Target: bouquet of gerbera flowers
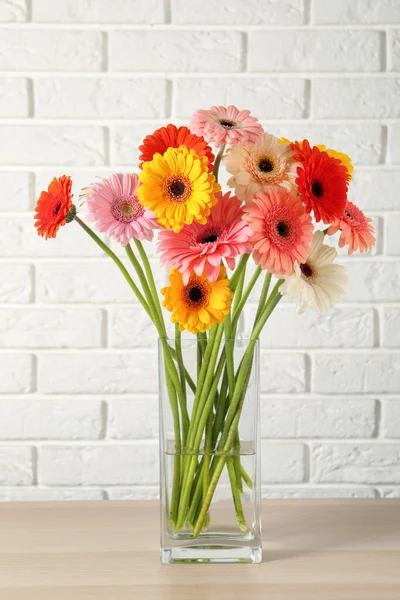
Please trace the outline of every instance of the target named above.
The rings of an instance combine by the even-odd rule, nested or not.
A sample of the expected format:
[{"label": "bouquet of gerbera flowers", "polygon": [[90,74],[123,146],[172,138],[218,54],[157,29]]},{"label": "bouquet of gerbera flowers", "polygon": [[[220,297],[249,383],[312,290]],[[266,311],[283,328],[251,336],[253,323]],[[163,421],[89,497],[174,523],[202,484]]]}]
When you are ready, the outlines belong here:
[{"label": "bouquet of gerbera flowers", "polygon": [[[371,220],[346,198],[353,170],[349,156],[323,146],[311,146],[307,140],[293,142],[268,134],[248,111],[229,106],[195,111],[188,127],[169,124],[146,137],[142,143],[138,174],[114,174],[83,189],[80,196],[87,209],[86,221],[93,223],[96,230],[120,243],[125,249],[131,270],[81,218],[72,200],[72,180],[65,175],[52,181],[36,203],[36,225],[39,235],[55,238],[60,226],[76,221],[117,265],[157,330],[162,350],[164,377],[173,420],[174,456],[172,482],[167,504],[171,536],[185,529],[195,538],[209,525],[211,503],[221,475],[227,472],[237,521],[241,531],[246,532],[248,527],[242,505],[243,485],[252,488],[255,482],[245,469],[235,448],[240,448],[240,421],[254,360],[255,348],[262,329],[284,294],[296,299],[298,313],[312,307],[322,314],[335,302],[343,299],[347,282],[345,267],[335,263],[337,252],[332,243],[334,234],[339,231],[338,246],[348,246],[349,253],[369,250],[375,242]],[[169,285],[161,290],[163,306],[170,312],[176,330],[173,343],[168,338],[160,298],[143,242],[152,240],[156,232],[161,263],[169,268]],[[257,282],[263,274],[254,324],[239,364],[234,363],[239,317]],[[180,335],[184,330],[196,335],[197,367],[193,373],[186,363]],[[234,191],[222,192],[217,178],[222,164],[230,176],[226,184]]]}]

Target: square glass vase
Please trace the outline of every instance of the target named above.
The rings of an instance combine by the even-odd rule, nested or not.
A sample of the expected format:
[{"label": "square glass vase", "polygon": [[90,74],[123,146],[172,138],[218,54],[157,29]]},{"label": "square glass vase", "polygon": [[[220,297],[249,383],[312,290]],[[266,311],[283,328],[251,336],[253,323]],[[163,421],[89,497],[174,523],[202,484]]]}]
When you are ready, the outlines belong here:
[{"label": "square glass vase", "polygon": [[161,558],[162,564],[185,563],[259,563],[262,559],[262,542],[260,500],[260,446],[259,347],[257,341],[240,338],[229,340],[208,335],[184,339],[159,340],[160,458]]}]

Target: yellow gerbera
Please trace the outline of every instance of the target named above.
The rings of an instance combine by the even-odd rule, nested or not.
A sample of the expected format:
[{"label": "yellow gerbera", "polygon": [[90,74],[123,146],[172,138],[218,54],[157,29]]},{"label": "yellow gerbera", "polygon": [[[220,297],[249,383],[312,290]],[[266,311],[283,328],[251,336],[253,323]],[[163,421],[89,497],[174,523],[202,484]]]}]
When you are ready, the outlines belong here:
[{"label": "yellow gerbera", "polygon": [[[347,154],[335,151],[335,150],[328,148],[324,144],[320,144],[316,146],[320,151],[324,151],[330,156],[339,160],[340,160],[341,164],[346,167],[347,171],[347,178],[349,182],[352,178],[352,174],[354,170],[354,166],[352,164],[351,159]],[[281,144],[286,143],[290,144],[293,142],[284,137],[282,137],[277,141]],[[297,142],[300,148],[302,147],[302,142]]]},{"label": "yellow gerbera", "polygon": [[151,161],[143,163],[143,169],[139,176],[141,183],[137,191],[141,204],[153,212],[159,224],[165,229],[172,228],[175,232],[179,232],[185,224],[190,224],[195,220],[201,223],[205,224],[210,213],[211,207],[217,203],[215,195],[221,188],[209,170],[208,157],[199,157],[193,149],[188,149],[185,145],[178,148],[169,147],[163,155],[156,153]]},{"label": "yellow gerbera", "polygon": [[219,277],[215,282],[211,282],[203,275],[199,276],[192,272],[187,285],[183,285],[182,274],[176,270],[171,270],[169,278],[170,286],[164,288],[160,291],[164,296],[163,306],[172,312],[171,321],[179,324],[180,331],[187,330],[193,333],[204,332],[210,329],[213,324],[223,322],[231,307],[231,299],[233,294],[229,288],[229,281],[226,277],[226,268],[221,266]]}]

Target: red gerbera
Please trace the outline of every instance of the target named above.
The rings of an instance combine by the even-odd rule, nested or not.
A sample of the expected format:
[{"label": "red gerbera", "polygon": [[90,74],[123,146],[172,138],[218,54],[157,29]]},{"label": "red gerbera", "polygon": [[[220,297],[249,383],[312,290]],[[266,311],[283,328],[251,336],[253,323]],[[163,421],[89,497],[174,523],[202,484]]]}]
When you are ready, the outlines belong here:
[{"label": "red gerbera", "polygon": [[211,172],[214,158],[211,148],[203,138],[190,132],[188,128],[184,126],[177,128],[174,124],[169,124],[165,127],[161,127],[152,134],[147,136],[143,141],[143,143],[138,149],[142,152],[138,160],[142,161],[139,165],[141,169],[143,162],[151,161],[155,153],[160,153],[162,156],[169,147],[177,148],[182,145],[189,149],[193,149],[199,157],[206,156],[209,162],[209,169]]},{"label": "red gerbera", "polygon": [[336,233],[340,229],[341,233],[339,240],[339,247],[349,246],[348,254],[351,254],[358,249],[362,253],[368,250],[374,246],[376,240],[373,234],[374,230],[371,224],[371,219],[365,216],[361,210],[351,202],[347,202],[344,212],[341,218],[336,219],[328,230],[329,235]]},{"label": "red gerbera", "polygon": [[330,223],[336,219],[342,217],[347,199],[348,178],[347,169],[339,160],[329,155],[315,146],[311,148],[307,139],[301,143],[296,142],[290,146],[295,152],[295,157],[302,165],[296,169],[298,175],[296,182],[304,203],[308,212],[313,211],[317,223],[322,219],[324,223]]},{"label": "red gerbera", "polygon": [[54,178],[50,184],[47,191],[42,191],[36,205],[35,214],[35,227],[37,228],[38,234],[46,239],[56,237],[58,229],[66,224],[69,212],[72,218],[73,205],[72,200],[73,195],[71,193],[72,181],[70,177],[64,175],[59,178]]}]

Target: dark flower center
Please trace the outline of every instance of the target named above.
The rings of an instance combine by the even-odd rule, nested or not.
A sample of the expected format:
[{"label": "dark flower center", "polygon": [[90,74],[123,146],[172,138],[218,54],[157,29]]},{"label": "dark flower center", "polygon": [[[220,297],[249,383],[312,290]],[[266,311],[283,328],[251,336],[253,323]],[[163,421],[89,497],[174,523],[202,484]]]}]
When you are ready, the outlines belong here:
[{"label": "dark flower center", "polygon": [[220,123],[220,125],[224,127],[226,129],[231,129],[235,127],[235,123],[231,121],[227,120],[221,120]]},{"label": "dark flower center", "polygon": [[208,236],[207,235],[204,239],[203,237],[202,243],[211,243],[215,242],[218,238],[217,236],[218,235],[212,234]]},{"label": "dark flower center", "polygon": [[322,197],[324,192],[324,189],[322,183],[316,180],[312,183],[311,190],[314,196],[318,198]]},{"label": "dark flower center", "polygon": [[350,219],[353,219],[353,217],[349,211],[345,209],[344,212],[346,216]]},{"label": "dark flower center", "polygon": [[189,298],[192,302],[197,303],[201,301],[203,297],[203,291],[200,287],[194,286],[189,290],[188,294]]},{"label": "dark flower center", "polygon": [[276,229],[279,236],[284,238],[288,237],[290,231],[289,226],[285,221],[279,221],[276,226]]},{"label": "dark flower center", "polygon": [[300,265],[300,269],[302,273],[306,278],[310,278],[313,274],[313,270],[312,268],[309,264],[305,263],[301,264]]},{"label": "dark flower center", "polygon": [[61,208],[62,204],[62,202],[60,202],[55,206],[54,211],[54,213],[57,215],[59,212]]},{"label": "dark flower center", "polygon": [[180,181],[173,181],[170,186],[170,191],[173,196],[178,197],[182,196],[184,194],[185,190],[185,186],[184,182]]},{"label": "dark flower center", "polygon": [[274,167],[274,166],[273,162],[269,159],[268,158],[264,158],[259,161],[258,166],[258,167],[263,173],[267,173],[273,171]]}]

